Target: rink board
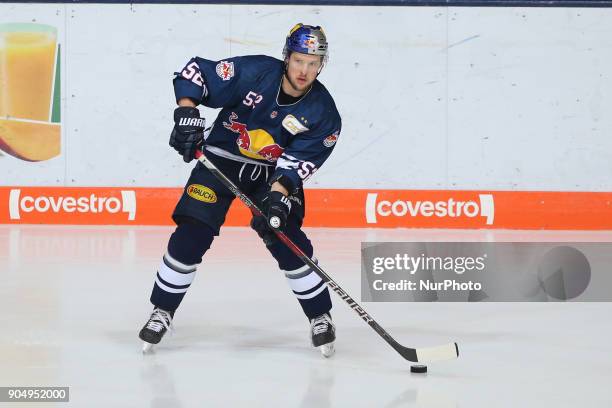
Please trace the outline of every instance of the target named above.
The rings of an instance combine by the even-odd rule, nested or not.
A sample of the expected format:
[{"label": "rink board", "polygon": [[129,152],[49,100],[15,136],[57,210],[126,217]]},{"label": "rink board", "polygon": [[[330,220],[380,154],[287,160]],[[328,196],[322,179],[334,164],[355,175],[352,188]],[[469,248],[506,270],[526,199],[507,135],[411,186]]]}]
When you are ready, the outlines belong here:
[{"label": "rink board", "polygon": [[[558,230],[612,230],[612,193],[585,192],[482,191],[400,190],[327,189],[306,189],[307,212],[306,225],[314,227],[445,228],[541,229]],[[80,224],[103,225],[172,225],[171,213],[182,192],[181,188],[65,187],[0,187],[0,223],[21,224]],[[225,226],[247,226],[250,220],[250,213],[242,203],[237,201],[231,206]]]}]

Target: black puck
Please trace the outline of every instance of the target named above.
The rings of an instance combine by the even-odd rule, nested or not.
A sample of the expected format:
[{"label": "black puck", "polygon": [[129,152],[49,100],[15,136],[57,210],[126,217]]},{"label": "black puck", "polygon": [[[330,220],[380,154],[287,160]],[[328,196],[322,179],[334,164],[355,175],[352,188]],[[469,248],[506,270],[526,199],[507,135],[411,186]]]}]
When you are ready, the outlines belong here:
[{"label": "black puck", "polygon": [[411,372],[414,373],[427,373],[427,366],[425,365],[412,365],[410,369]]}]

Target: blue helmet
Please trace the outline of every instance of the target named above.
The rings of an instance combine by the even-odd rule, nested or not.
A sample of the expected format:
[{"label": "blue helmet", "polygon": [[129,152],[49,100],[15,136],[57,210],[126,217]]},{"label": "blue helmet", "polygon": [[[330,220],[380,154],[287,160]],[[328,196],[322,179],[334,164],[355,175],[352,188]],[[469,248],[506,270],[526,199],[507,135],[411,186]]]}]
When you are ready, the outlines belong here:
[{"label": "blue helmet", "polygon": [[319,26],[312,26],[299,23],[292,28],[287,36],[283,51],[283,55],[286,59],[290,52],[294,52],[312,55],[318,55],[323,57],[323,62],[327,62],[328,52],[328,44],[323,29]]}]

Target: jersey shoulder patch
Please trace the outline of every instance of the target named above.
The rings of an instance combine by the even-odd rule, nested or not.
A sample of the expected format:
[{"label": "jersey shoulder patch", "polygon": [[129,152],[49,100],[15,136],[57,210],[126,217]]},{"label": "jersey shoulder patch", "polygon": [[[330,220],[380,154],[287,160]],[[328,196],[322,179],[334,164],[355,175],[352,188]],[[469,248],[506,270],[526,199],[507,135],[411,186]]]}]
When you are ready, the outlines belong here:
[{"label": "jersey shoulder patch", "polygon": [[340,130],[336,130],[335,132],[328,136],[323,140],[323,145],[326,147],[331,147],[335,145],[339,137]]},{"label": "jersey shoulder patch", "polygon": [[224,81],[228,81],[232,78],[234,77],[235,73],[234,67],[234,63],[230,61],[222,60],[216,66],[216,72],[219,77]]}]

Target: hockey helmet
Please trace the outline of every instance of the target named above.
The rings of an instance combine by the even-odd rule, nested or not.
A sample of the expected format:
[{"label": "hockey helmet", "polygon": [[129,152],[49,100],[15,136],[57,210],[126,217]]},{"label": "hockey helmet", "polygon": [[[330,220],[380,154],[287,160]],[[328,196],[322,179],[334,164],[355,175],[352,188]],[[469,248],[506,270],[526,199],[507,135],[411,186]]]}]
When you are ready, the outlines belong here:
[{"label": "hockey helmet", "polygon": [[306,25],[299,23],[292,28],[287,36],[283,52],[284,58],[288,58],[290,52],[294,52],[312,55],[317,55],[322,57],[322,62],[325,63],[328,57],[328,43],[323,29],[319,26]]}]

